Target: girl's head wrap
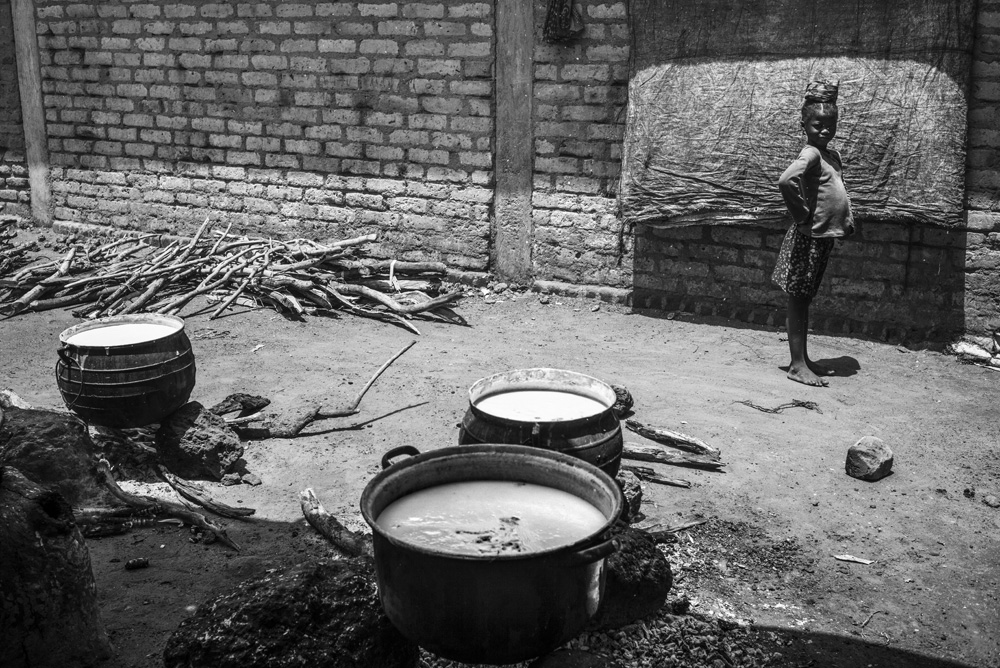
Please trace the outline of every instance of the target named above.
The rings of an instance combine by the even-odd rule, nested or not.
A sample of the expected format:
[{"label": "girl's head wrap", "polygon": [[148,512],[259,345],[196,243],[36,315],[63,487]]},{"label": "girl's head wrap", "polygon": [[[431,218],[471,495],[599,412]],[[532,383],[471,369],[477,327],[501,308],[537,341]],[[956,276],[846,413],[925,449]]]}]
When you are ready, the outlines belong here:
[{"label": "girl's head wrap", "polygon": [[823,80],[818,80],[807,83],[805,94],[805,103],[825,103],[836,104],[838,95],[839,83],[833,83]]},{"label": "girl's head wrap", "polygon": [[838,114],[837,102],[839,83],[833,83],[823,80],[817,80],[809,83],[806,88],[802,110],[803,119],[808,115],[822,111]]}]

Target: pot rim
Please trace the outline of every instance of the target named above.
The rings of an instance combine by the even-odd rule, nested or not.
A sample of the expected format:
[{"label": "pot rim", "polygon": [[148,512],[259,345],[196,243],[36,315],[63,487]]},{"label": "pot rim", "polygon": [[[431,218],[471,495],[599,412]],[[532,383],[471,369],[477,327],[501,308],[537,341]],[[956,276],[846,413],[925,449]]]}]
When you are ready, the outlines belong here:
[{"label": "pot rim", "polygon": [[[576,457],[559,452],[528,446],[486,443],[448,446],[418,454],[384,469],[368,482],[361,496],[360,509],[363,517],[377,537],[397,547],[438,558],[477,562],[513,562],[543,557],[568,556],[581,552],[607,541],[612,527],[620,516],[624,503],[620,489],[612,477],[597,467]],[[372,495],[375,489],[389,477],[436,460],[470,456],[515,455],[558,462],[587,473],[609,491],[613,500],[610,516],[601,527],[578,541],[548,549],[522,553],[491,555],[460,554],[433,549],[388,535],[377,523],[372,511]],[[483,477],[478,480],[491,480],[497,478]]]},{"label": "pot rim", "polygon": [[[617,399],[616,394],[610,384],[595,377],[575,371],[550,367],[532,367],[534,368],[515,369],[481,378],[471,385],[468,391],[468,401],[470,409],[478,415],[485,416],[492,420],[512,424],[565,424],[570,425],[598,420],[611,410]],[[477,402],[491,396],[516,389],[541,389],[558,391],[587,397],[598,401],[604,405],[603,409],[588,415],[565,420],[524,421],[492,414],[479,408]],[[511,384],[524,385],[520,388],[505,388],[492,392],[492,386],[512,377]],[[559,378],[577,381],[578,385],[558,385]]]},{"label": "pot rim", "polygon": [[[108,316],[77,324],[62,331],[59,335],[59,342],[63,347],[78,349],[93,349],[100,350],[112,348],[119,348],[124,349],[137,346],[146,345],[185,332],[185,321],[179,317],[172,315],[149,313],[129,314]],[[175,331],[153,339],[118,345],[82,345],[68,342],[73,336],[82,332],[101,328],[109,325],[136,323],[145,324],[149,323],[175,326]]]}]

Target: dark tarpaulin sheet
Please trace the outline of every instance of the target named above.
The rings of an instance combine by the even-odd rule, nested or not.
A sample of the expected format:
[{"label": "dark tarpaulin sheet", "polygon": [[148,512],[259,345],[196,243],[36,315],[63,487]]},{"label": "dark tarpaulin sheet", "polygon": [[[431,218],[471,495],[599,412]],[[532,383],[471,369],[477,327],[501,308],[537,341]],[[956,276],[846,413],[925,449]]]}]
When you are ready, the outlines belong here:
[{"label": "dark tarpaulin sheet", "polygon": [[962,224],[968,79],[974,38],[975,0],[859,0],[850,3],[825,0],[630,0],[633,48],[620,197],[621,215],[626,222],[666,227],[689,224],[735,224],[785,218],[785,208],[775,183],[805,143],[799,117],[806,83],[815,79],[840,80],[838,137],[830,144],[843,156],[845,180],[857,218],[924,222],[952,226]]}]

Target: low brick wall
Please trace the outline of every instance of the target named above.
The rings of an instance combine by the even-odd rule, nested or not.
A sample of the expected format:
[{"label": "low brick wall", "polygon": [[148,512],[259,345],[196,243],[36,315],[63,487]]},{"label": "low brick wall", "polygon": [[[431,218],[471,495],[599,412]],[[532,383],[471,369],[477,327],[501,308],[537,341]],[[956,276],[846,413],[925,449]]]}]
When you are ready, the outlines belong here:
[{"label": "low brick wall", "polygon": [[[967,232],[936,228],[867,222],[858,237],[837,242],[819,293],[811,307],[811,325],[817,330],[831,333],[862,335],[889,341],[944,341],[962,333],[966,329],[965,296]],[[786,226],[709,227],[697,226],[671,229],[642,228],[637,232],[634,302],[639,307],[720,316],[762,325],[779,326],[784,324],[787,296],[770,281]]]}]

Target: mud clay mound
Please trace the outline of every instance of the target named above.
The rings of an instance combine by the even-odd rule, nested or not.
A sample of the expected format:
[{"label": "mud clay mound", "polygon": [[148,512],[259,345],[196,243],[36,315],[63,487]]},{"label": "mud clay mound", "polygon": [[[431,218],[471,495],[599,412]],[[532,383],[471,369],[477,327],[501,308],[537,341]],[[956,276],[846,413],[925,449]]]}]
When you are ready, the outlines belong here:
[{"label": "mud clay mound", "polygon": [[109,497],[96,480],[94,466],[99,455],[97,448],[89,436],[85,424],[73,415],[44,410],[5,408],[0,429],[0,464],[16,468],[30,480],[59,494],[71,505],[77,506],[86,503],[97,505]]},{"label": "mud clay mound", "polygon": [[243,583],[232,592],[201,605],[195,616],[184,621],[167,643],[164,653],[165,668],[318,668],[325,665],[343,668],[412,668],[416,666],[417,648],[402,637],[385,616],[378,600],[374,576],[367,561],[353,560],[303,564],[283,573],[277,573]]}]

